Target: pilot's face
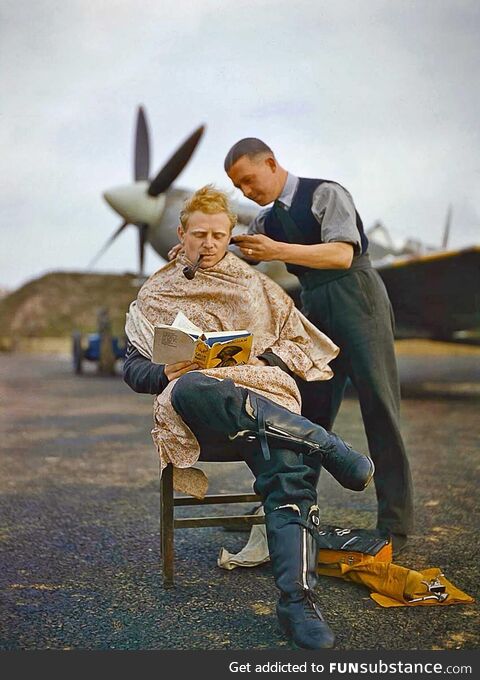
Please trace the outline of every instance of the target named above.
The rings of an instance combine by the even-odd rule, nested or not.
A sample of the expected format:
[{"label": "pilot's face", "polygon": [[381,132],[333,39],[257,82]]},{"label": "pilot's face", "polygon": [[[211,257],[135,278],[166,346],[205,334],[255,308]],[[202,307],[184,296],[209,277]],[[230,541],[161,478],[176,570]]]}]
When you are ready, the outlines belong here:
[{"label": "pilot's face", "polygon": [[242,156],[232,165],[227,174],[236,188],[240,189],[245,197],[255,202],[259,205],[264,206],[277,199],[281,192],[281,187],[279,187],[279,167],[272,156],[260,156],[256,158],[250,159],[246,156]]},{"label": "pilot's face", "polygon": [[201,270],[214,266],[224,257],[229,244],[232,230],[229,218],[225,213],[207,214],[200,211],[195,211],[190,215],[185,230],[182,226],[178,226],[178,234],[180,241],[183,245],[186,257],[193,264],[201,253],[203,256],[200,265]]}]

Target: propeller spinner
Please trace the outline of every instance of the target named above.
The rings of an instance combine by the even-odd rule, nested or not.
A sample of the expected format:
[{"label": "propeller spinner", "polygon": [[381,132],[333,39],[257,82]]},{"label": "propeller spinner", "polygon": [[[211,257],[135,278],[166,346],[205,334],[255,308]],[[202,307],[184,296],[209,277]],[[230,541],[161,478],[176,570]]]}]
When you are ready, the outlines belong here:
[{"label": "propeller spinner", "polygon": [[158,225],[164,211],[166,199],[165,194],[182,171],[190,159],[202,136],[205,129],[203,125],[196,129],[174,153],[162,167],[153,180],[149,180],[150,152],[149,132],[144,108],[139,106],[137,114],[134,155],[134,183],[126,186],[117,187],[104,192],[103,196],[108,203],[123,219],[122,223],[107,241],[89,265],[90,269],[128,225],[132,224],[137,227],[139,239],[139,263],[140,275],[143,275],[144,254],[145,244],[148,239],[149,229]]}]

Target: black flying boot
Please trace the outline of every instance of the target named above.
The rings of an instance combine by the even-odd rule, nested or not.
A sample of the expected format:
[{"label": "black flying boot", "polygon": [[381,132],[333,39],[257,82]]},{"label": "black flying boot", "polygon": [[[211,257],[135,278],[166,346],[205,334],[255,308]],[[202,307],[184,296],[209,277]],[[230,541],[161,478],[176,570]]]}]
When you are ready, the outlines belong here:
[{"label": "black flying boot", "polygon": [[280,627],[287,637],[298,647],[304,649],[321,649],[334,647],[335,635],[323,617],[315,598],[314,590],[318,580],[316,572],[317,548],[311,532],[318,524],[318,506],[311,507],[306,520],[302,519],[299,507],[293,503],[277,508],[266,515],[266,526],[272,570],[276,584],[280,591],[280,598],[277,604],[277,614]]},{"label": "black flying boot", "polygon": [[370,458],[355,451],[339,437],[307,419],[245,388],[237,387],[231,379],[217,380],[198,372],[189,372],[179,378],[171,393],[171,404],[194,433],[205,427],[228,435],[231,440],[239,438],[259,441],[266,461],[270,456],[268,443],[277,448],[286,448],[309,454],[321,454],[323,467],[344,487],[359,492],[366,487],[373,476],[374,466]]},{"label": "black flying boot", "polygon": [[337,435],[273,402],[248,390],[248,396],[245,408],[252,424],[250,429],[243,429],[229,436],[232,440],[240,437],[249,440],[260,440],[265,458],[269,457],[268,442],[277,447],[296,448],[308,454],[321,454],[323,467],[345,488],[356,491],[364,490],[374,475],[374,464],[370,458],[354,450]]}]

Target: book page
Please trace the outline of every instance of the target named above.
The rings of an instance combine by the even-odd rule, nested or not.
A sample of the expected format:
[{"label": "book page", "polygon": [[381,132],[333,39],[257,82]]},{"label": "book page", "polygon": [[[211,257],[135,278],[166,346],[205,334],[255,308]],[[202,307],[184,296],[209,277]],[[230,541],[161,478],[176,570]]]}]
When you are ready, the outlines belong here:
[{"label": "book page", "polygon": [[198,336],[202,334],[202,330],[193,324],[183,312],[179,311],[176,316],[172,324],[172,328],[177,328],[193,335]]},{"label": "book page", "polygon": [[177,328],[169,327],[156,327],[154,333],[153,351],[152,362],[162,364],[170,364],[179,362],[192,360],[194,352],[195,340],[186,332]]}]

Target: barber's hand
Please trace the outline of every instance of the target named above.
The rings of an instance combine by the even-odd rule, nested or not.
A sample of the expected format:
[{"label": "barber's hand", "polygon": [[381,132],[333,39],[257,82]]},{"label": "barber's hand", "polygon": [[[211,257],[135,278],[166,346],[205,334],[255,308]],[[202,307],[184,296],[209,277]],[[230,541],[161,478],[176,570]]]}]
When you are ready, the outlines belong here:
[{"label": "barber's hand", "polygon": [[167,255],[169,261],[173,260],[174,259],[183,251],[183,247],[182,244],[178,243],[170,249]]},{"label": "barber's hand", "polygon": [[263,366],[268,366],[269,364],[263,359],[257,357],[253,357],[249,360],[248,365]]},{"label": "barber's hand", "polygon": [[276,241],[262,234],[250,235],[245,234],[232,237],[231,242],[238,246],[245,257],[249,259],[267,261],[280,259],[280,251],[281,245]]},{"label": "barber's hand", "polygon": [[169,381],[174,380],[179,377],[185,373],[199,368],[198,364],[190,361],[185,361],[179,362],[173,364],[165,365],[164,371]]}]

